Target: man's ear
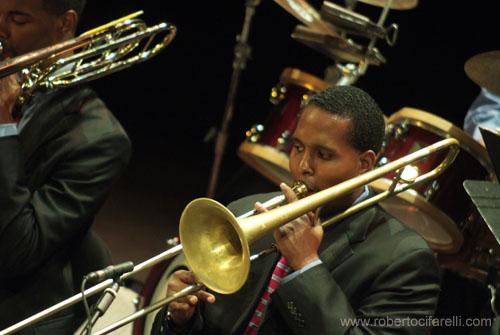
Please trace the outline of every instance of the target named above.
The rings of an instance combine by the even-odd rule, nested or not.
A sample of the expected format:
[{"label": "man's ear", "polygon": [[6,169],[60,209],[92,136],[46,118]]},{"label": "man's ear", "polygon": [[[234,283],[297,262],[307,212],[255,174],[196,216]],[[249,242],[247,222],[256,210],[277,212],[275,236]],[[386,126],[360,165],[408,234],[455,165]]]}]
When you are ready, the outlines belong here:
[{"label": "man's ear", "polygon": [[377,155],[375,154],[373,150],[368,150],[362,153],[361,153],[359,157],[360,171],[361,174],[366,172],[372,169],[375,164]]},{"label": "man's ear", "polygon": [[68,10],[63,14],[58,17],[57,27],[57,31],[61,39],[68,39],[74,37],[76,30],[78,22],[78,14],[73,10]]}]

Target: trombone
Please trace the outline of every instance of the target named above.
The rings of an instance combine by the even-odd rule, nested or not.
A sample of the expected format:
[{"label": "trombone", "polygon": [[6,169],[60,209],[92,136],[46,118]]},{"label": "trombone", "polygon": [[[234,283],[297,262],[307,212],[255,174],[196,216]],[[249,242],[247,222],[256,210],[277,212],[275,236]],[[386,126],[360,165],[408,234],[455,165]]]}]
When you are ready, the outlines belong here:
[{"label": "trombone", "polygon": [[[206,198],[195,199],[187,205],[182,214],[179,229],[182,244],[172,248],[134,267],[134,271],[123,275],[123,279],[138,271],[178,254],[183,250],[188,265],[203,285],[218,293],[227,294],[234,293],[242,287],[248,276],[250,265],[249,244],[274,229],[296,218],[360,187],[383,177],[392,171],[397,173],[389,189],[361,202],[321,224],[325,227],[389,197],[434,179],[453,163],[459,151],[458,141],[452,137],[435,143],[380,167],[304,198],[267,212],[243,218],[236,218],[226,207],[214,200]],[[172,296],[165,298],[130,315],[93,334],[98,335],[106,334],[155,310],[178,298],[192,293],[200,288],[201,284],[189,286]],[[403,179],[402,174],[405,167],[430,155],[448,148],[447,154],[440,164],[432,170],[411,180]],[[24,323],[23,328],[35,322],[44,311],[4,330],[0,335],[7,335],[21,329],[20,324]],[[108,280],[85,291],[85,295],[91,295],[111,285],[113,280]],[[79,294],[71,298],[73,303],[83,295]]]},{"label": "trombone", "polygon": [[[18,72],[21,86],[21,93],[18,99],[19,104],[25,103],[35,90],[62,87],[66,87],[100,78],[107,75],[145,61],[153,57],[166,47],[175,37],[177,30],[176,26],[164,22],[148,28],[145,23],[137,17],[142,15],[144,11],[138,11],[86,32],[75,38],[44,48],[0,62],[0,79]],[[3,44],[0,40],[0,56],[3,50]]]},{"label": "trombone", "polygon": [[[20,330],[25,328],[81,301],[98,293],[113,285],[113,279],[108,279],[66,299],[15,324],[5,329],[0,331],[0,335],[4,335],[13,334]],[[179,244],[139,264],[135,265],[133,270],[120,276],[120,282],[135,274],[141,271],[149,268],[159,263],[174,257],[182,253],[183,244]],[[199,290],[202,286],[194,286],[180,292],[174,296],[167,302],[158,305],[159,302],[153,305],[158,307],[149,306],[151,311],[159,308],[173,300]],[[266,201],[262,204],[264,208],[271,209],[286,202],[285,195],[278,195]],[[306,187],[303,183],[297,182],[293,185],[292,189],[299,199],[304,197],[308,191]],[[251,210],[237,217],[243,219],[256,214],[256,210]],[[145,312],[141,315],[136,317],[137,318],[149,312]],[[256,257],[260,256],[260,254],[252,257]]]}]

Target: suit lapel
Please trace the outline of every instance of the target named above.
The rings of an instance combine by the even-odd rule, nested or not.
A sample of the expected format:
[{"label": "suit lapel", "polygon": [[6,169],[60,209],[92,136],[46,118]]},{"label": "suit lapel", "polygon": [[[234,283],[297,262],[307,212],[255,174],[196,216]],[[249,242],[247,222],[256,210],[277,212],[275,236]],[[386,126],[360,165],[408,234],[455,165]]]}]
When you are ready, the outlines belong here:
[{"label": "suit lapel", "polygon": [[376,206],[373,206],[351,217],[326,228],[324,237],[320,247],[320,257],[329,270],[333,270],[354,254],[354,245],[365,240],[369,232],[375,228],[371,227],[378,221],[375,218],[377,211]]}]

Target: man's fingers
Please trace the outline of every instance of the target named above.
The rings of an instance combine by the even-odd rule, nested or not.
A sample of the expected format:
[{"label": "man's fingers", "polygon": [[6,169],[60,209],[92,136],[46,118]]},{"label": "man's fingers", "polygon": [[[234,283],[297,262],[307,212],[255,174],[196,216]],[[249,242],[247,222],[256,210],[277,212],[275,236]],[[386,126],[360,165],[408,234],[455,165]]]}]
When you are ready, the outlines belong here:
[{"label": "man's fingers", "polygon": [[316,220],[316,216],[313,212],[309,212],[308,211],[307,216],[310,222],[311,226],[314,226],[318,220]]},{"label": "man's fingers", "polygon": [[263,203],[257,202],[256,202],[254,207],[255,207],[256,212],[259,213],[263,213],[268,211],[269,210],[265,208],[262,204]]},{"label": "man's fingers", "polygon": [[288,202],[293,202],[297,200],[297,196],[296,195],[290,187],[284,183],[281,183],[280,186],[281,191],[282,191],[286,198]]},{"label": "man's fingers", "polygon": [[193,272],[185,270],[180,270],[176,272],[177,276],[178,279],[187,284],[194,284],[198,281],[197,280]]},{"label": "man's fingers", "polygon": [[185,302],[174,301],[169,304],[169,306],[170,310],[175,311],[182,312],[186,312],[190,310],[190,309],[194,306],[189,303]]},{"label": "man's fingers", "polygon": [[202,290],[201,290],[196,293],[196,294],[199,300],[204,301],[211,303],[214,303],[215,301],[215,297],[214,295]]}]

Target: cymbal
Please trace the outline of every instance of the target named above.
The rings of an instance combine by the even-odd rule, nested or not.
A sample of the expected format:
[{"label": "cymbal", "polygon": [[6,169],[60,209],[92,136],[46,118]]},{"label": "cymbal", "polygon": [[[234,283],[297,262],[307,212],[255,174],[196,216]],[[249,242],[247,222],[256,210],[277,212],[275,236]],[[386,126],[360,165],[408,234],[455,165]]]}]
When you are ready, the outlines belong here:
[{"label": "cymbal", "polygon": [[334,27],[330,23],[323,21],[318,11],[304,0],[274,0],[275,2],[295,17],[305,25],[319,32],[332,36],[339,36]]},{"label": "cymbal", "polygon": [[342,61],[356,63],[367,60],[370,65],[379,65],[386,62],[384,56],[376,49],[374,49],[367,55],[366,48],[356,43],[351,40],[347,40],[340,37],[323,34],[303,25],[297,25],[292,34],[292,38],[312,48],[330,58],[337,61]]},{"label": "cymbal", "polygon": [[500,51],[490,51],[476,55],[467,60],[464,66],[464,70],[469,78],[478,85],[487,89],[500,96]]},{"label": "cymbal", "polygon": [[[390,7],[391,9],[400,10],[405,10],[412,9],[416,7],[418,3],[418,0],[392,0]],[[385,7],[387,0],[357,0],[357,1],[371,5],[377,6],[380,7]]]}]

